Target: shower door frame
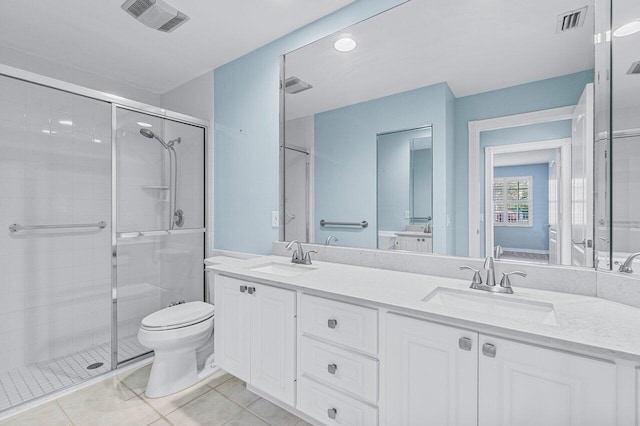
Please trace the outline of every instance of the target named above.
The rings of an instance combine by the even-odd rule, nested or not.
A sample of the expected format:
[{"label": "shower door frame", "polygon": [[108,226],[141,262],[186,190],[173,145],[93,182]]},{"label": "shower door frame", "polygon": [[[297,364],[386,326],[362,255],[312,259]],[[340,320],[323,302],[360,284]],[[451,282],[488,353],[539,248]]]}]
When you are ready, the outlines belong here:
[{"label": "shower door frame", "polygon": [[[210,209],[208,192],[209,166],[209,121],[148,104],[105,92],[85,87],[7,65],[0,64],[0,75],[45,87],[104,102],[111,104],[111,234],[111,302],[112,306],[111,329],[111,371],[149,355],[151,352],[118,363],[117,320],[117,217],[117,186],[116,135],[117,125],[116,112],[118,108],[146,114],[184,124],[202,128],[204,132],[204,233],[204,248],[203,259],[207,257],[209,252],[209,215]],[[207,276],[203,265],[203,286],[202,291],[203,301],[207,293]]]},{"label": "shower door frame", "polygon": [[[117,256],[118,252],[117,241],[117,176],[117,113],[118,109],[140,113],[203,129],[204,133],[204,154],[203,158],[204,164],[204,187],[203,191],[204,203],[204,230],[203,234],[204,242],[203,260],[208,257],[208,198],[207,194],[208,188],[208,121],[161,109],[159,113],[156,107],[151,106],[143,107],[139,105],[129,105],[119,102],[111,102],[111,164],[112,168],[111,179],[111,195],[112,199],[111,208],[111,276],[112,310],[111,355],[112,370],[118,367],[138,360],[151,355],[152,350],[122,361],[118,361],[118,309],[117,286]],[[207,289],[207,277],[203,262],[203,301],[206,301]],[[166,234],[195,232],[195,228],[191,230],[174,230]]]}]

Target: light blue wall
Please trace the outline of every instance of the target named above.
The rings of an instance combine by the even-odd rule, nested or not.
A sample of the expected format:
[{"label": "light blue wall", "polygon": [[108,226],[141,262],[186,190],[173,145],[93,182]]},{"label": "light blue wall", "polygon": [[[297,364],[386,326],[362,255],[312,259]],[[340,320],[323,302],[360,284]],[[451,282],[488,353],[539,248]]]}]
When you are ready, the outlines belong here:
[{"label": "light blue wall", "polygon": [[494,226],[494,237],[495,245],[500,245],[503,247],[548,251],[549,247],[549,231],[545,226],[549,221],[549,163],[539,164],[516,166],[498,167],[494,168],[494,177],[498,178],[503,177],[533,176],[533,227],[520,227]]},{"label": "light blue wall", "polygon": [[271,211],[278,210],[279,184],[279,159],[278,155],[279,127],[279,59],[281,55],[404,2],[397,0],[359,0],[334,13],[214,70],[214,230],[215,248],[258,253],[271,253],[271,242],[278,239],[278,230],[271,227]]},{"label": "light blue wall", "polygon": [[[460,98],[456,99],[455,112],[455,222],[455,240],[456,254],[466,256],[468,252],[468,122],[473,121],[573,105],[577,103],[586,85],[593,81],[593,69],[574,74]],[[540,136],[545,133],[549,135],[548,139],[553,139],[559,137],[556,133],[552,137],[548,132],[549,128],[542,128],[535,129],[542,134],[535,135],[536,140],[544,140]],[[502,131],[506,134],[518,131],[516,129]],[[480,212],[484,214],[484,206],[478,206]],[[532,132],[529,137],[535,137]]]},{"label": "light blue wall", "polygon": [[[452,239],[447,240],[446,218],[453,213],[447,210],[447,199],[453,199],[453,180],[447,181],[447,164],[453,164],[451,145],[454,138],[450,133],[453,110],[446,108],[453,97],[447,83],[442,83],[337,109],[315,115],[315,237],[318,242],[324,241],[329,234],[337,234],[342,244],[357,247],[377,247],[376,192],[376,135],[380,133],[433,125],[433,164],[434,186],[445,190],[433,192],[433,230],[434,252],[445,254]],[[369,221],[369,227],[361,230],[350,230],[319,227],[320,219],[342,221]]]}]

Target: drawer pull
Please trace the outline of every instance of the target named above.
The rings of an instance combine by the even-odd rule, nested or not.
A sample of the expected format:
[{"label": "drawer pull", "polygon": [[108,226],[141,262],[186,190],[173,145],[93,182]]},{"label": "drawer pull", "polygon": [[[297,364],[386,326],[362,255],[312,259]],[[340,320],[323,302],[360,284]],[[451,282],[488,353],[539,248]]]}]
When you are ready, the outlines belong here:
[{"label": "drawer pull", "polygon": [[335,375],[338,367],[337,366],[336,364],[328,364],[327,369],[329,374]]},{"label": "drawer pull", "polygon": [[337,409],[333,408],[327,410],[327,414],[329,418],[335,420],[337,415]]},{"label": "drawer pull", "polygon": [[489,343],[485,343],[482,348],[482,354],[488,357],[495,358],[497,350],[495,346],[495,345]]},{"label": "drawer pull", "polygon": [[459,339],[459,348],[466,351],[471,351],[472,347],[472,341],[470,338],[464,337]]},{"label": "drawer pull", "polygon": [[256,290],[255,287],[248,287],[248,293],[250,294],[254,294]]},{"label": "drawer pull", "polygon": [[337,326],[337,320],[333,319],[329,319],[327,323],[328,327],[332,329],[335,329]]},{"label": "drawer pull", "polygon": [[247,291],[247,287],[246,285],[242,285],[241,287],[240,285],[240,291],[241,293],[245,293]]}]

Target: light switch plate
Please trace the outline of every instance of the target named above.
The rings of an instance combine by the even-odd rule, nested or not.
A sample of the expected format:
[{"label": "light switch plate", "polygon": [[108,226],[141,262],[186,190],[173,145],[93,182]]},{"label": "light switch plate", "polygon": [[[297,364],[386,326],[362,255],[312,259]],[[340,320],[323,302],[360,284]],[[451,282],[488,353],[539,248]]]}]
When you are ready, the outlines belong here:
[{"label": "light switch plate", "polygon": [[273,228],[279,228],[279,211],[272,211],[271,222]]},{"label": "light switch plate", "polygon": [[405,210],[405,219],[410,219],[410,212],[409,210]]}]

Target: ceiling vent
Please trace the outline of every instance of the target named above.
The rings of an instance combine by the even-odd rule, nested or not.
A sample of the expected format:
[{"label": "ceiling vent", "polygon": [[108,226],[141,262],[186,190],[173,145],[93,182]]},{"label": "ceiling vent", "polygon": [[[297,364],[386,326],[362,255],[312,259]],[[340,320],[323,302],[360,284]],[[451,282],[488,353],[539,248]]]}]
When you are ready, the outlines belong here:
[{"label": "ceiling vent", "polygon": [[627,72],[627,74],[640,74],[640,61],[637,61],[633,63],[630,68]]},{"label": "ceiling vent", "polygon": [[314,87],[310,84],[305,82],[296,77],[292,76],[285,80],[285,92],[288,94],[296,94]]},{"label": "ceiling vent", "polygon": [[166,3],[162,0],[127,0],[121,6],[125,11],[148,27],[164,32],[170,32],[188,20],[189,17]]},{"label": "ceiling vent", "polygon": [[560,33],[575,29],[583,26],[587,15],[588,6],[562,14],[558,16],[556,33]]}]

